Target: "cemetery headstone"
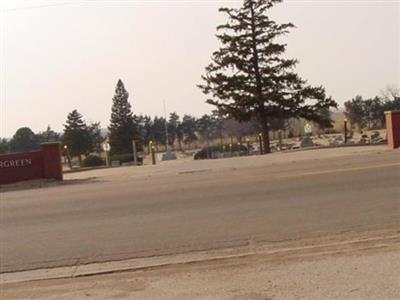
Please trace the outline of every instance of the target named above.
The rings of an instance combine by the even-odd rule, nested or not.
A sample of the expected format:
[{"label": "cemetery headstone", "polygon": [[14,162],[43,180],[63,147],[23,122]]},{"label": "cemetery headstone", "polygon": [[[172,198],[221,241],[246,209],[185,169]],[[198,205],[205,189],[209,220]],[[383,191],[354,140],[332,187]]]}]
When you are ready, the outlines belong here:
[{"label": "cemetery headstone", "polygon": [[307,136],[303,138],[300,143],[300,147],[303,148],[311,147],[315,146],[314,142],[312,140],[309,136]]}]

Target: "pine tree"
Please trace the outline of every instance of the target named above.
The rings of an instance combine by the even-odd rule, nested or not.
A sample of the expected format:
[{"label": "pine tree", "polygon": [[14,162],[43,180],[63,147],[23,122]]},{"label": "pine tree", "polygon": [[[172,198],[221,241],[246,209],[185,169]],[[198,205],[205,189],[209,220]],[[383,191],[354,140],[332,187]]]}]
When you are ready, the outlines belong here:
[{"label": "pine tree", "polygon": [[124,85],[122,81],[119,79],[115,90],[115,94],[112,100],[113,101],[110,125],[108,128],[109,130],[109,140],[111,148],[111,154],[123,154],[132,153],[133,150],[132,141],[140,138],[139,134],[139,130],[137,124],[135,124],[132,111],[131,110],[131,105],[128,100],[129,94],[126,90]]},{"label": "pine tree", "polygon": [[294,72],[294,68],[298,62],[294,59],[287,59],[283,57],[286,48],[286,44],[279,43],[278,39],[289,32],[294,25],[290,23],[284,24],[278,24],[267,15],[267,11],[283,0],[244,0],[243,4],[239,9],[223,8],[219,9],[228,15],[228,22],[217,28],[217,37],[222,44],[221,48],[213,53],[211,64],[206,69],[206,73],[202,78],[205,83],[199,86],[205,94],[209,95],[207,102],[217,107],[220,114],[228,117],[232,117],[240,121],[247,121],[253,118],[257,119],[263,134],[263,140],[265,152],[270,152],[269,141],[269,123],[271,119],[303,118],[323,124],[331,123],[331,119],[326,119],[326,115],[321,113],[324,109],[338,105],[331,98],[326,96],[324,87],[313,87],[309,85]]},{"label": "pine tree", "polygon": [[75,109],[70,113],[68,114],[66,124],[64,124],[63,144],[67,146],[69,150],[70,155],[74,156],[78,156],[80,163],[81,161],[81,154],[89,154],[92,150],[92,142],[90,134],[90,131],[81,114]]}]

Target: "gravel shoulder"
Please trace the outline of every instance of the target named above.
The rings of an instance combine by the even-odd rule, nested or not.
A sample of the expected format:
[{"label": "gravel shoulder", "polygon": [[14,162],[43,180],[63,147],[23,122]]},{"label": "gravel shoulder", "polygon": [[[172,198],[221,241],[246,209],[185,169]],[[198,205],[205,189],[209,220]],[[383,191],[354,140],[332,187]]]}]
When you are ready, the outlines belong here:
[{"label": "gravel shoulder", "polygon": [[283,242],[275,244],[254,244],[249,241],[247,251],[233,250],[238,252],[225,252],[225,257],[180,263],[167,264],[123,272],[73,278],[46,280],[0,285],[1,299],[149,299],[251,299],[255,300],[292,299],[400,299],[400,227],[393,227],[385,230],[358,232],[350,232],[318,239],[311,239]]}]

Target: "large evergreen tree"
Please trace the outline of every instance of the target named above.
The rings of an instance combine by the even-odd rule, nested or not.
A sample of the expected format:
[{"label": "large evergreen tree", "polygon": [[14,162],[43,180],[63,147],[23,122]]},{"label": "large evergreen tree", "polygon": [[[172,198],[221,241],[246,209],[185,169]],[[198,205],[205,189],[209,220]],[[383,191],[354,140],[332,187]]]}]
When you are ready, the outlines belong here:
[{"label": "large evergreen tree", "polygon": [[326,95],[324,87],[313,87],[309,85],[294,72],[297,60],[284,58],[283,55],[286,49],[286,45],[279,42],[282,36],[288,33],[290,28],[295,27],[291,23],[279,24],[272,20],[266,13],[276,4],[283,0],[244,0],[243,4],[239,9],[227,8],[221,8],[220,11],[226,13],[228,17],[228,22],[218,27],[217,37],[222,44],[221,48],[213,53],[211,64],[206,69],[206,73],[202,78],[205,83],[199,86],[205,94],[209,95],[207,102],[217,107],[220,114],[242,121],[247,121],[253,118],[257,119],[263,134],[264,149],[270,153],[269,140],[269,123],[272,118],[287,119],[293,117],[298,118],[302,117],[323,124],[330,124],[331,120],[323,112],[330,107],[336,107],[336,102]]},{"label": "large evergreen tree", "polygon": [[68,114],[66,124],[64,124],[64,132],[62,140],[64,145],[68,146],[69,151],[70,155],[74,156],[78,156],[80,163],[81,161],[81,154],[88,154],[92,151],[93,147],[92,140],[90,134],[90,130],[87,125],[83,119],[82,115],[75,109],[70,113]]},{"label": "large evergreen tree", "polygon": [[110,125],[109,126],[109,140],[112,154],[121,154],[132,153],[133,150],[132,141],[140,139],[139,129],[133,118],[133,114],[131,109],[131,105],[128,100],[129,94],[126,90],[124,85],[122,81],[118,80],[113,101]]}]

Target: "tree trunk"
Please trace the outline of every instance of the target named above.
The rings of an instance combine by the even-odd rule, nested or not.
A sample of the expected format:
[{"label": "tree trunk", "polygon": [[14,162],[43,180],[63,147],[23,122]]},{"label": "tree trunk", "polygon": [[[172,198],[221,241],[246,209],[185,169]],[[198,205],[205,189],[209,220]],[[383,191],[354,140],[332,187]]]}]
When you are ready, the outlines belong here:
[{"label": "tree trunk", "polygon": [[261,127],[262,129],[262,136],[263,144],[264,154],[266,154],[271,153],[270,144],[269,134],[269,130],[267,121],[262,121]]},{"label": "tree trunk", "polygon": [[251,14],[251,20],[252,42],[252,51],[253,49],[252,58],[253,62],[254,72],[256,83],[256,95],[258,99],[259,103],[259,111],[261,123],[262,134],[263,146],[264,146],[263,151],[264,154],[272,152],[270,151],[269,134],[269,130],[267,120],[267,115],[264,109],[264,102],[263,91],[262,76],[260,71],[259,60],[259,56],[257,48],[257,38],[255,20],[254,4],[255,3],[251,2],[250,10]]},{"label": "tree trunk", "polygon": [[282,134],[282,130],[280,130],[278,131],[279,141],[279,148],[281,151],[282,147],[282,137],[283,139]]},{"label": "tree trunk", "polygon": [[178,139],[178,143],[180,151],[183,152],[184,152],[182,145],[182,140],[180,139]]}]

